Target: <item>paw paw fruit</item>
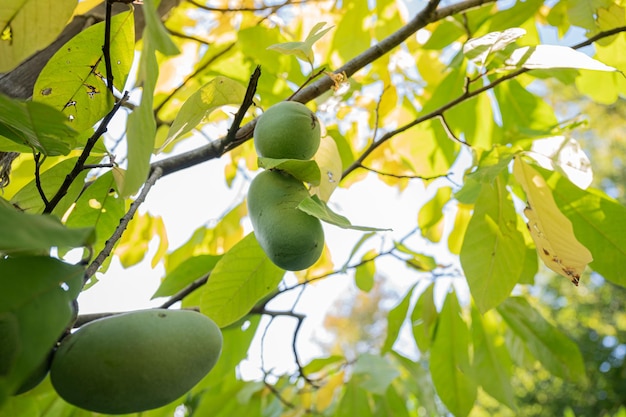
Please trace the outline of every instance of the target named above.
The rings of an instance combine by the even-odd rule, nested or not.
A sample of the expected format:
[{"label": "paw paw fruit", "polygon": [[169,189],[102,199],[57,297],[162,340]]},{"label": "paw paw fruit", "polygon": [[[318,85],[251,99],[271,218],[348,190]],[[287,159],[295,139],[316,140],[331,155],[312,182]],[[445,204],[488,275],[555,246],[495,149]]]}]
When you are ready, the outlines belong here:
[{"label": "paw paw fruit", "polygon": [[302,182],[287,174],[277,171],[262,171],[256,176],[250,185],[247,204],[250,217],[257,240],[270,259],[278,266],[286,270],[296,271],[308,268],[317,261],[321,255],[324,245],[324,234],[320,220],[298,209],[298,204],[310,194]]},{"label": "paw paw fruit", "polygon": [[270,107],[259,117],[254,130],[254,143],[258,156],[277,159],[297,159],[306,160],[313,157],[320,145],[321,130],[319,121],[315,115],[308,107],[301,103],[292,101],[283,101]]},{"label": "paw paw fruit", "polygon": [[138,412],[160,407],[172,402],[194,387],[214,366],[221,352],[222,336],[218,327],[211,319],[195,311],[153,309],[120,314],[90,322],[62,340],[54,356],[50,371],[51,382],[58,394],[69,403],[87,410],[108,414],[124,414]]}]

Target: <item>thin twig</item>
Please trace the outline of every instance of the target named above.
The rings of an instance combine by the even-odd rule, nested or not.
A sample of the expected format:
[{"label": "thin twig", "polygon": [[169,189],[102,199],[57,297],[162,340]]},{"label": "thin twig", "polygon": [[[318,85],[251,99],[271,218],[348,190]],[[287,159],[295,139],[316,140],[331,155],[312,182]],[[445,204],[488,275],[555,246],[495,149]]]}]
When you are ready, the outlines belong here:
[{"label": "thin twig", "polygon": [[147,196],[151,188],[162,175],[161,169],[157,167],[151,171],[150,175],[137,198],[130,206],[128,212],[120,219],[120,223],[113,233],[111,237],[106,241],[105,246],[86,270],[85,275],[85,281],[95,274],[98,269],[110,254],[118,240],[120,239],[123,233],[139,207],[143,202]]},{"label": "thin twig", "polygon": [[418,179],[422,180],[427,181],[433,180],[441,178],[447,178],[452,174],[450,173],[429,176],[417,175],[404,175],[391,173],[380,171],[370,167],[364,166],[366,165],[361,165],[360,168],[364,169],[382,176],[386,176],[399,179]]},{"label": "thin twig", "polygon": [[236,139],[236,134],[239,129],[244,117],[248,110],[254,103],[254,98],[261,73],[261,67],[257,65],[253,73],[250,78],[242,103],[234,117],[233,123],[228,130],[226,137],[225,144],[226,148],[230,144],[234,143]]},{"label": "thin twig", "polygon": [[72,183],[83,170],[85,163],[98,140],[108,129],[108,125],[118,110],[128,98],[128,94],[126,91],[123,97],[117,102],[115,104],[110,112],[103,118],[95,132],[92,135],[87,141],[80,156],[78,158],[73,168],[66,176],[58,191],[45,206],[43,213],[51,213],[61,200],[67,193]]},{"label": "thin twig", "polygon": [[105,62],[107,84],[107,88],[110,90],[111,94],[114,94],[113,85],[113,77],[110,52],[111,31],[112,9],[112,0],[106,0],[105,30],[104,35],[104,41],[102,49]]},{"label": "thin twig", "polygon": [[182,300],[185,297],[204,285],[208,280],[210,276],[210,272],[197,279],[174,295],[170,297],[170,298],[159,307],[165,309],[170,307],[177,302]]},{"label": "thin twig", "polygon": [[41,166],[45,157],[42,160],[40,152],[35,152],[33,156],[35,164],[35,181],[36,187],[43,202],[46,207],[49,203],[49,202],[46,196],[41,183],[41,171],[40,173]]}]

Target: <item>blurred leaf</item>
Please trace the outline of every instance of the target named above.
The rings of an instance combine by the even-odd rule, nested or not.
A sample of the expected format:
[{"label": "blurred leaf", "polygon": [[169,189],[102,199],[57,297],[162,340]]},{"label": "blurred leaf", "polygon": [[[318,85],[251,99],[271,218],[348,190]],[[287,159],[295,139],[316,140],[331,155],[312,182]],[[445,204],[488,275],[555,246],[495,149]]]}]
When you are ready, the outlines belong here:
[{"label": "blurred leaf", "polygon": [[376,270],[375,258],[377,254],[376,250],[371,250],[363,255],[361,264],[356,267],[355,272],[355,281],[356,285],[361,291],[368,292],[374,287]]},{"label": "blurred leaf", "polygon": [[466,417],[472,408],[477,397],[477,386],[472,378],[468,352],[469,344],[469,334],[467,326],[460,315],[460,309],[455,292],[450,292],[446,297],[438,322],[436,331],[430,352],[430,369],[433,382],[439,396],[450,412],[457,417]]},{"label": "blurred leaf", "polygon": [[308,364],[303,367],[304,374],[309,374],[318,372],[326,368],[327,366],[345,362],[345,357],[340,355],[333,355],[325,357],[312,359]]},{"label": "blurred leaf", "polygon": [[152,297],[153,298],[172,296],[203,276],[212,271],[215,266],[222,256],[208,255],[198,255],[185,260],[163,278],[159,287]]},{"label": "blurred leaf", "polygon": [[[43,49],[55,40],[65,27],[77,4],[77,0],[60,0],[55,2],[53,7],[48,7],[47,0],[13,1],[6,0],[0,10],[0,28],[2,28],[2,42],[0,42],[0,54],[3,58],[0,62],[0,73],[9,72],[36,51]],[[33,33],[33,26],[36,26],[36,33]]]},{"label": "blurred leaf", "polygon": [[93,227],[79,228],[72,228],[64,226],[56,217],[49,215],[38,215],[22,212],[16,209],[9,204],[5,204],[5,200],[0,200],[0,228],[3,232],[0,236],[0,253],[7,255],[17,255],[29,253],[47,252],[54,247],[75,247],[86,246],[94,242],[95,236]]},{"label": "blurred leaf", "polygon": [[345,229],[351,229],[363,231],[373,231],[390,230],[388,229],[382,229],[370,227],[352,225],[347,218],[334,212],[317,196],[311,196],[304,199],[297,207],[299,209],[310,215],[318,218],[323,221]]},{"label": "blurred leaf", "polygon": [[392,382],[395,379],[400,375],[400,371],[396,368],[387,360],[383,357],[376,355],[366,353],[360,355],[357,359],[353,369],[353,374],[352,378],[357,381],[359,386],[371,393],[384,395]]},{"label": "blurred leaf", "polygon": [[215,266],[207,283],[202,289],[201,312],[212,318],[221,328],[238,320],[247,314],[258,301],[276,289],[284,274],[284,270],[277,267],[272,263],[258,243],[253,233],[250,233],[226,253]]},{"label": "blurred leaf", "polygon": [[472,364],[477,381],[487,393],[512,410],[516,410],[515,399],[511,383],[513,364],[502,336],[496,333],[491,315],[487,314],[483,317],[475,307],[471,309],[472,322],[472,338],[474,355]]},{"label": "blurred leaf", "polygon": [[301,181],[315,185],[320,185],[320,169],[314,160],[282,159],[275,159],[263,157],[258,157],[258,166],[267,170],[275,169],[286,172],[295,178]]},{"label": "blurred leaf", "polygon": [[0,136],[27,147],[48,156],[66,155],[75,147],[77,132],[66,124],[67,120],[63,113],[45,104],[29,101],[19,101],[0,94]]},{"label": "blurred leaf", "polygon": [[364,388],[360,387],[358,381],[353,378],[345,385],[345,390],[340,400],[335,416],[338,417],[353,417],[357,416],[362,417],[369,417],[374,415],[369,405],[369,401],[367,393]]},{"label": "blurred leaf", "polygon": [[587,264],[593,260],[592,256],[588,249],[577,240],[571,221],[560,211],[547,184],[542,176],[533,168],[520,158],[516,158],[513,171],[515,177],[525,191],[528,205],[524,212],[528,220],[528,229],[535,243],[539,256],[548,267],[555,272],[570,279],[576,286]]},{"label": "blurred leaf", "polygon": [[434,284],[430,284],[422,293],[419,297],[410,316],[412,332],[417,346],[422,353],[427,352],[430,348],[438,317],[438,313],[434,301]]},{"label": "blurred leaf", "polygon": [[391,351],[395,342],[397,339],[401,328],[407,316],[408,309],[410,304],[414,289],[417,287],[414,285],[408,289],[407,292],[401,301],[394,307],[390,310],[387,316],[387,328],[386,337],[381,350],[382,355]]},{"label": "blurred leaf", "polygon": [[72,302],[78,295],[82,287],[84,271],[82,266],[69,265],[56,259],[45,257],[21,257],[9,259],[0,259],[0,288],[0,338],[2,342],[0,362],[0,403],[18,388],[21,383],[36,369],[50,352],[58,339],[70,323],[75,313]]},{"label": "blurred leaf", "polygon": [[439,187],[433,197],[433,198],[423,205],[418,212],[418,219],[417,223],[420,229],[422,236],[435,243],[440,241],[443,231],[443,208],[450,200],[452,189],[449,187]]},{"label": "blurred leaf", "polygon": [[352,249],[350,254],[348,258],[344,264],[341,269],[341,272],[345,273],[347,270],[349,266],[350,262],[354,256],[365,242],[369,240],[371,237],[376,236],[376,232],[370,232],[365,234],[364,234],[357,242]]},{"label": "blurred leaf", "polygon": [[158,0],[144,0],[142,8],[146,22],[146,26],[144,36],[143,35],[144,42],[149,38],[151,43],[156,50],[167,56],[176,55],[180,53],[178,47],[174,44],[157,11]]},{"label": "blurred leaf", "polygon": [[473,206],[459,202],[457,205],[457,210],[453,228],[448,237],[448,247],[450,252],[457,255],[461,252],[463,242],[468,225],[472,215],[472,211]]},{"label": "blurred leaf", "polygon": [[493,185],[483,184],[475,206],[473,215],[468,224],[460,255],[460,259],[472,296],[481,312],[491,309],[508,297],[515,285],[519,280],[523,270],[526,247],[522,233],[517,228],[517,215],[510,195],[502,178],[498,177]]},{"label": "blurred leaf", "polygon": [[317,41],[332,28],[332,26],[323,29],[327,22],[320,22],[313,27],[304,41],[300,42],[301,41],[288,42],[271,45],[266,49],[274,50],[287,55],[294,55],[299,59],[306,61],[313,65],[314,57],[312,49],[313,44]]},{"label": "blurred leaf", "polygon": [[338,186],[342,176],[342,161],[337,144],[331,136],[323,136],[321,140],[320,146],[313,159],[317,164],[321,173],[320,184],[310,188],[311,195],[318,195],[321,200],[327,202],[335,189]]},{"label": "blurred leaf", "polygon": [[409,413],[407,409],[407,403],[405,398],[400,395],[393,385],[389,385],[385,394],[380,396],[378,395],[374,396],[374,416],[379,417],[386,417],[390,416],[397,417],[409,417]]},{"label": "blurred leaf", "polygon": [[223,76],[217,76],[203,86],[189,97],[181,107],[169,130],[165,141],[154,152],[159,153],[169,145],[197,127],[203,120],[206,117],[215,110],[225,105],[237,105],[241,103],[245,94],[246,89],[243,85],[236,81]]},{"label": "blurred leaf", "polygon": [[[44,103],[62,112],[73,128],[79,132],[90,128],[113,108],[113,99],[106,86],[106,71],[102,47],[105,21],[91,26],[72,38],[52,56],[37,78],[34,88],[33,101]],[[120,91],[123,90],[134,56],[134,15],[132,11],[116,14],[111,20],[111,45],[110,50],[114,87]]]},{"label": "blurred leaf", "polygon": [[143,260],[149,248],[149,244],[156,235],[160,239],[159,251],[163,251],[167,249],[168,241],[163,224],[162,217],[154,217],[148,213],[143,214],[135,215],[128,225],[126,230],[115,248],[114,252],[118,257],[123,267],[127,268],[137,264]]},{"label": "blurred leaf", "polygon": [[582,356],[577,345],[558,329],[545,320],[538,311],[533,308],[524,297],[510,297],[496,309],[512,331],[523,340],[527,348],[532,354],[549,372],[558,377],[573,381],[582,381],[586,378],[584,365]]}]

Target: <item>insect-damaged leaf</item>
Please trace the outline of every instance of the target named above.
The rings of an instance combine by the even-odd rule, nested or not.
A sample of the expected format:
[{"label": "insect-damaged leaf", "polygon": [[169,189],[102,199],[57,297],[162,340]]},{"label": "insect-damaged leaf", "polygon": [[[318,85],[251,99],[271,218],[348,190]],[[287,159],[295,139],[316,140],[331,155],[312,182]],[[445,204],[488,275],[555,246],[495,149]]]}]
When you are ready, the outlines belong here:
[{"label": "insect-damaged leaf", "polygon": [[528,200],[528,206],[524,211],[528,221],[528,228],[537,248],[540,257],[548,267],[557,273],[571,279],[574,284],[578,285],[579,279],[587,264],[593,260],[591,252],[576,239],[571,221],[561,213],[556,204],[551,191],[542,176],[533,168],[517,156],[514,163],[513,173],[525,192]]}]

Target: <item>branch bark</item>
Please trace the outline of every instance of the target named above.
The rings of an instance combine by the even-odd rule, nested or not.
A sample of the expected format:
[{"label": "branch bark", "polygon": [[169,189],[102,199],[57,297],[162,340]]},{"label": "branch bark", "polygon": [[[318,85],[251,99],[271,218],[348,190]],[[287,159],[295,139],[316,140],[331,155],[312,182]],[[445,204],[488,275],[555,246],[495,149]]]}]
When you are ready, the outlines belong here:
[{"label": "branch bark", "polygon": [[[392,50],[418,31],[429,24],[461,12],[466,11],[489,3],[493,3],[497,0],[468,0],[449,6],[437,9],[438,0],[431,0],[425,8],[420,12],[408,23],[396,32],[366,50],[335,71],[338,74],[344,73],[349,77],[364,67]],[[233,148],[227,137],[222,137],[209,144],[199,148],[155,162],[152,167],[161,169],[164,176],[222,156],[225,151]],[[330,77],[324,77],[301,90],[291,98],[295,101],[305,103],[321,95],[330,89],[334,84]],[[256,118],[243,126],[237,132],[235,140],[237,144],[241,144],[252,137],[256,120]]]}]

